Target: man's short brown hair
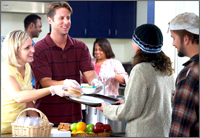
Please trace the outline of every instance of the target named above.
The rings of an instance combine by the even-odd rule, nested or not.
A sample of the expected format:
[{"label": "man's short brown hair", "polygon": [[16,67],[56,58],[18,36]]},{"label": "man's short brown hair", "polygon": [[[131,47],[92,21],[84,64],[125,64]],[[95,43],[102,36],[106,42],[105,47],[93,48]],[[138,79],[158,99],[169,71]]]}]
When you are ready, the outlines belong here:
[{"label": "man's short brown hair", "polygon": [[170,30],[174,32],[180,37],[181,41],[182,42],[183,42],[184,36],[187,35],[192,42],[192,44],[199,44],[199,35],[194,34],[189,32],[186,30]]},{"label": "man's short brown hair", "polygon": [[55,14],[55,10],[59,8],[66,8],[70,11],[71,15],[73,11],[70,5],[66,2],[62,1],[57,1],[59,2],[53,2],[48,5],[46,9],[47,18],[48,17],[49,17],[53,18]]}]

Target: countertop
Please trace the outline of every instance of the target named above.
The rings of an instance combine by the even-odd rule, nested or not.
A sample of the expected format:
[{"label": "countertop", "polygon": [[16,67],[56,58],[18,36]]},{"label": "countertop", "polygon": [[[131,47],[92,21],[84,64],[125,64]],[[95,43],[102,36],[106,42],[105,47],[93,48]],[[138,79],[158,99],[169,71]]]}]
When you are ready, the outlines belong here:
[{"label": "countertop", "polygon": [[[115,132],[111,133],[110,137],[125,137],[125,133],[118,133]],[[12,136],[11,132],[10,134],[1,134],[1,137],[12,137]],[[55,127],[51,128],[54,129],[58,129]]]},{"label": "countertop", "polygon": [[[125,137],[125,133],[113,133],[109,136],[112,137]],[[12,137],[12,134],[2,134],[1,137]]]},{"label": "countertop", "polygon": [[111,133],[110,137],[125,137],[125,133]]}]

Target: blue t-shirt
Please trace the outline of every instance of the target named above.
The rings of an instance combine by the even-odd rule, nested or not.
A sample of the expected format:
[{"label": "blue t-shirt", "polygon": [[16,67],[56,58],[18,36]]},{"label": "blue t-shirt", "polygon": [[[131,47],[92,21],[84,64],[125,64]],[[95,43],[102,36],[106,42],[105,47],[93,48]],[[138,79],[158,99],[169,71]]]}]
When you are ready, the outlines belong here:
[{"label": "blue t-shirt", "polygon": [[[35,87],[35,80],[32,74],[32,83],[34,89]],[[35,43],[32,39],[33,44],[32,44],[34,47]]]}]

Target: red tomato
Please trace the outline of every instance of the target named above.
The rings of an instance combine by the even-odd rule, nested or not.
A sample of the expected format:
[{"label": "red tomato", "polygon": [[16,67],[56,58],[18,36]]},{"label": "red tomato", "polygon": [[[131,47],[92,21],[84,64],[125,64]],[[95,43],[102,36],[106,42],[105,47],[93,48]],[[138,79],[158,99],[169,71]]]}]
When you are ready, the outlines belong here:
[{"label": "red tomato", "polygon": [[107,132],[111,131],[111,126],[108,124],[104,124],[103,126],[105,131]]},{"label": "red tomato", "polygon": [[95,133],[99,133],[104,131],[104,129],[103,125],[99,124],[98,126],[98,124],[93,127],[93,130]]},{"label": "red tomato", "polygon": [[94,125],[103,125],[103,123],[99,122],[98,122]]}]

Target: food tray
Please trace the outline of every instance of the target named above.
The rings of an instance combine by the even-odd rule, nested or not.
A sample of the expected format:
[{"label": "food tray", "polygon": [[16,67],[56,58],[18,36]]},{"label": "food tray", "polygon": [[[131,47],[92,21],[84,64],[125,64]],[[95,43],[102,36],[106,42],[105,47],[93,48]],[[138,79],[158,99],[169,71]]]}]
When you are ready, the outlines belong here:
[{"label": "food tray", "polygon": [[[117,105],[115,102],[119,100],[116,98],[106,96],[98,94],[83,94],[83,96],[88,96],[92,97],[97,98],[104,101],[105,102],[107,102],[113,105]],[[101,106],[101,102],[99,103],[90,103],[86,101],[87,102],[82,101],[78,101],[67,96],[66,98],[67,100],[82,104],[93,107],[97,107]]]}]

